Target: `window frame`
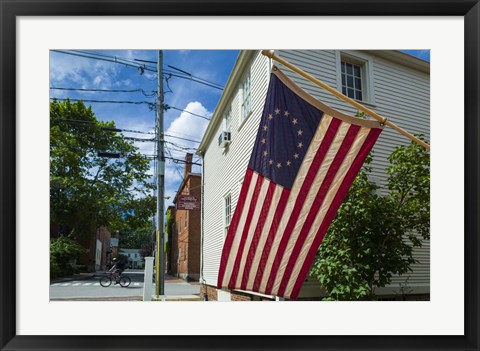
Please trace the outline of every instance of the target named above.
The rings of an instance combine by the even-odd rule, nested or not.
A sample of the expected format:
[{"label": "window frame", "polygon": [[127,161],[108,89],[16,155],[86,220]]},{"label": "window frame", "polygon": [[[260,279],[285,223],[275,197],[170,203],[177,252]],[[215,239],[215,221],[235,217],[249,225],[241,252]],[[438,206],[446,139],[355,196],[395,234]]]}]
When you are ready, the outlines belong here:
[{"label": "window frame", "polygon": [[224,225],[224,235],[225,237],[228,232],[229,226],[230,226],[233,215],[232,210],[232,199],[231,192],[229,192],[223,197],[224,203],[223,205],[224,211],[223,221]]},{"label": "window frame", "polygon": [[369,105],[375,108],[373,66],[373,58],[370,56],[363,53],[350,51],[336,51],[337,80],[337,90],[342,93],[342,62],[346,62],[360,67],[360,71],[362,100],[354,99],[364,104]]},{"label": "window frame", "polygon": [[231,133],[232,127],[232,109],[230,105],[226,111],[224,115],[224,131],[229,132]]},{"label": "window frame", "polygon": [[[347,96],[355,100],[360,101],[364,101],[365,93],[365,81],[363,72],[364,70],[362,65],[345,60],[341,59],[341,64],[342,88],[342,93]],[[350,91],[354,93],[350,97]],[[351,67],[351,72],[347,69]]]},{"label": "window frame", "polygon": [[[240,87],[241,94],[240,105],[240,121],[239,126],[243,125],[244,121],[246,121],[252,113],[252,92],[251,94],[252,88],[251,70],[249,67],[248,71],[243,78]],[[248,94],[245,94],[246,86],[248,86]],[[248,111],[245,106],[248,100],[247,108],[248,106]],[[248,82],[249,85],[245,84]]]}]

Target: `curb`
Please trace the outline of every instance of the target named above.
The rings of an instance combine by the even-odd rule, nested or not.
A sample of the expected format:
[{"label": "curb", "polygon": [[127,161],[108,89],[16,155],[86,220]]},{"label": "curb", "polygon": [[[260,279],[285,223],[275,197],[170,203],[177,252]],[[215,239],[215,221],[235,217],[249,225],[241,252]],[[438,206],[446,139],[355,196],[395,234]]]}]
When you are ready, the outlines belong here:
[{"label": "curb", "polygon": [[173,295],[167,296],[169,295],[161,297],[162,296],[152,296],[152,302],[159,302],[180,301],[204,301],[202,300],[204,299],[199,296],[195,295],[176,295],[178,296]]},{"label": "curb", "polygon": [[140,296],[132,296],[130,297],[126,296],[122,296],[120,297],[82,297],[60,298],[50,298],[50,302],[56,302],[75,301],[141,301],[144,299]]}]

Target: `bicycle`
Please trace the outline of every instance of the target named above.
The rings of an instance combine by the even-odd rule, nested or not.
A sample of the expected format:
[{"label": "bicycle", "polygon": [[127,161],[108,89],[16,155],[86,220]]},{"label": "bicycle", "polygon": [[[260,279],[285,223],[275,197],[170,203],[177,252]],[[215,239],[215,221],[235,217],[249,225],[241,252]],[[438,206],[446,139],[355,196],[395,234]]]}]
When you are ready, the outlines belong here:
[{"label": "bicycle", "polygon": [[[112,283],[114,279],[112,273],[110,273],[106,276],[103,276],[100,280],[100,285],[103,287],[109,287]],[[130,285],[131,281],[130,277],[126,276],[120,275],[118,282],[119,283],[121,287],[127,287]]]}]

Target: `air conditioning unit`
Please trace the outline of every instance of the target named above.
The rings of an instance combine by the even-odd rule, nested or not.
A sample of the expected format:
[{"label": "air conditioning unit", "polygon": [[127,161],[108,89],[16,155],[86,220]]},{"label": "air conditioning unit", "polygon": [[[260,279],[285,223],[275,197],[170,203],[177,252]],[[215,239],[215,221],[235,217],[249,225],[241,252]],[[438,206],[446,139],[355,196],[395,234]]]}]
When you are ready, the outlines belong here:
[{"label": "air conditioning unit", "polygon": [[220,135],[218,141],[218,145],[223,148],[227,146],[230,143],[231,139],[231,133],[226,131],[222,131]]}]

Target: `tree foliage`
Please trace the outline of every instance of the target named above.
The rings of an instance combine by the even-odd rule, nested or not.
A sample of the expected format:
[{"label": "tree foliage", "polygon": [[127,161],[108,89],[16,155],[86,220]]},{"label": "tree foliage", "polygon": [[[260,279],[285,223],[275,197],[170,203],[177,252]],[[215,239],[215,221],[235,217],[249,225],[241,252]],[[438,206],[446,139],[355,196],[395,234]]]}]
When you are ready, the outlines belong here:
[{"label": "tree foliage", "polygon": [[167,236],[167,239],[165,243],[165,250],[167,257],[168,271],[171,271],[173,263],[172,261],[173,257],[172,249],[173,239],[173,233],[175,221],[174,213],[174,209],[170,208],[168,208],[166,214],[165,232]]},{"label": "tree foliage", "polygon": [[354,182],[329,229],[320,247],[313,265],[310,274],[318,279],[329,300],[364,300],[375,299],[374,288],[383,287],[390,283],[394,274],[404,274],[411,271],[411,266],[414,262],[413,249],[422,245],[422,239],[428,239],[430,226],[430,178],[429,155],[422,146],[412,143],[411,145],[398,147],[388,158],[390,164],[387,170],[387,185],[388,193],[383,194],[375,183],[369,179],[371,157],[370,155]]},{"label": "tree foliage", "polygon": [[150,242],[152,239],[153,227],[150,223],[144,226],[132,229],[128,229],[120,233],[120,241],[122,249],[138,249],[143,250],[141,249],[149,248]]},{"label": "tree foliage", "polygon": [[[60,233],[75,238],[88,237],[95,234],[96,228],[103,225],[113,230],[123,230],[127,228],[135,228],[148,222],[154,211],[154,199],[149,194],[153,186],[149,181],[149,161],[140,154],[136,146],[115,129],[115,123],[98,121],[91,109],[80,102],[73,103],[68,100],[64,102],[53,101],[50,105],[50,204],[51,222],[59,225]],[[118,153],[120,157],[115,159],[99,156],[99,152]]]},{"label": "tree foliage", "polygon": [[50,277],[55,278],[60,277],[72,274],[74,271],[72,267],[69,262],[79,257],[83,253],[85,252],[85,249],[76,242],[64,236],[50,240]]}]

